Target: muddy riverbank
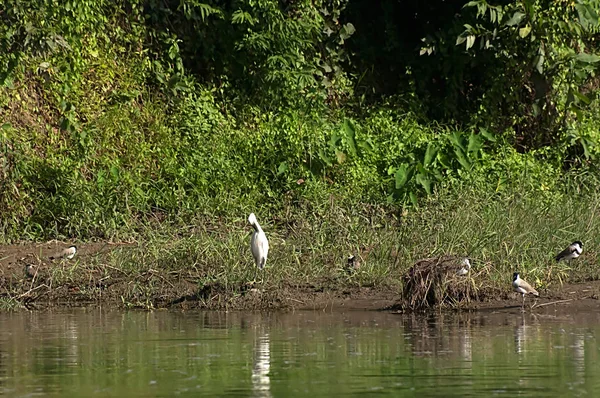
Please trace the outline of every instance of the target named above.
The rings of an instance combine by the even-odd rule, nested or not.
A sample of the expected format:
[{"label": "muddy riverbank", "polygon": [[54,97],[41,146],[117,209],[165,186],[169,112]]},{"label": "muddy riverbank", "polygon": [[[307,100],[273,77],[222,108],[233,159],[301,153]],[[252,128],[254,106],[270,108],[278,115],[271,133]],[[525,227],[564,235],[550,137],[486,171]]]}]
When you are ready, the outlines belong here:
[{"label": "muddy riverbank", "polygon": [[[198,267],[183,265],[160,267],[160,262],[147,263],[141,258],[139,267],[117,266],[113,259],[140,252],[140,244],[96,242],[78,245],[77,255],[72,259],[50,259],[70,242],[50,242],[0,246],[0,300],[4,309],[15,308],[41,309],[55,307],[99,305],[117,308],[247,310],[288,310],[307,309],[330,310],[379,310],[402,311],[401,284],[394,278],[388,283],[364,284],[345,273],[340,273],[312,279],[290,278],[269,279],[267,273],[272,272],[268,267],[265,275],[234,281],[229,281],[199,272]],[[527,308],[540,311],[562,306],[580,309],[597,309],[600,305],[600,280],[581,283],[556,285],[540,293],[540,299],[527,298]],[[512,292],[508,274],[506,286],[479,292],[477,299],[460,304],[460,309],[489,310],[512,308],[521,305],[521,297]],[[29,275],[24,271],[28,264],[33,271]]]}]

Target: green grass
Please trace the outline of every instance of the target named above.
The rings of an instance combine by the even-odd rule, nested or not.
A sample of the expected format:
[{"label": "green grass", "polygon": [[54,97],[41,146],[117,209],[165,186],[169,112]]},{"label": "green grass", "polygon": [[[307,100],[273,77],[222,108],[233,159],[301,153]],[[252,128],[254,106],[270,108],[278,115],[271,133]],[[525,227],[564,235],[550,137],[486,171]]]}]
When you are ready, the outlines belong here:
[{"label": "green grass", "polygon": [[[473,260],[473,274],[484,267],[489,268],[488,279],[474,282],[477,286],[489,286],[509,291],[512,274],[516,269],[530,282],[541,289],[558,287],[562,282],[595,279],[599,278],[597,250],[600,244],[600,229],[597,210],[600,203],[600,193],[594,192],[574,196],[564,195],[559,200],[545,201],[519,193],[483,195],[473,190],[440,193],[419,208],[397,215],[384,208],[368,207],[348,209],[336,206],[334,199],[322,212],[297,212],[297,208],[291,208],[281,214],[256,213],[270,241],[271,249],[266,269],[258,274],[259,286],[269,291],[283,287],[308,285],[335,290],[353,286],[396,287],[401,290],[402,276],[418,259],[446,254],[469,255]],[[164,225],[143,231],[138,245],[117,249],[95,266],[107,270],[118,270],[127,280],[138,281],[140,276],[156,273],[155,284],[132,283],[129,297],[122,300],[146,307],[164,284],[158,281],[158,276],[172,280],[182,277],[198,286],[218,285],[229,295],[239,294],[248,281],[252,281],[256,272],[249,248],[250,231],[245,214],[235,218],[199,218],[185,229]],[[578,238],[584,242],[584,256],[570,264],[554,262],[554,255]],[[360,255],[361,268],[350,276],[344,269],[348,254]]]},{"label": "green grass", "polygon": [[10,297],[0,297],[0,311],[4,312],[9,311],[13,311],[18,309],[23,308],[23,306],[21,302],[17,299]]},{"label": "green grass", "polygon": [[[40,285],[46,285],[24,296],[39,301],[59,301],[67,294],[67,301],[113,301],[127,307],[158,308],[187,295],[209,308],[223,308],[228,300],[243,302],[252,286],[268,293],[267,301],[276,301],[278,292],[286,290],[290,296],[303,289],[338,292],[359,287],[397,291],[400,299],[404,274],[419,259],[450,254],[471,257],[473,283],[478,289],[509,292],[512,273],[516,271],[539,290],[554,289],[564,282],[600,279],[598,251],[600,244],[599,208],[600,192],[590,176],[568,175],[564,180],[562,193],[558,190],[533,190],[524,184],[514,184],[513,188],[495,192],[463,184],[443,187],[416,207],[374,206],[331,194],[326,198],[314,197],[310,200],[291,200],[278,209],[265,205],[234,216],[204,213],[190,219],[171,216],[161,219],[138,220],[131,244],[117,246],[107,245],[97,254],[76,256],[74,261],[49,264],[35,282],[14,280],[6,286],[8,303]],[[271,248],[266,268],[257,272],[249,249],[250,229],[246,220],[251,210],[255,212],[269,239]],[[571,263],[555,263],[554,256],[574,240],[584,241],[584,255]],[[357,255],[362,263],[356,272],[349,274],[345,268],[349,254]]]}]

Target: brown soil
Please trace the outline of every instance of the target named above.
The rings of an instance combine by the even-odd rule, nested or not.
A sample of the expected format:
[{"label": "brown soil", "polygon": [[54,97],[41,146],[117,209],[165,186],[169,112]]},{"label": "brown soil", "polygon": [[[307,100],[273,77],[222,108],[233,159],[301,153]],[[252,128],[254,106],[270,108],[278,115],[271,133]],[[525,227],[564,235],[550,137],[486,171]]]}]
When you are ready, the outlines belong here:
[{"label": "brown soil", "polygon": [[[69,246],[68,242],[54,242],[0,246],[0,299],[12,299],[31,309],[65,306],[105,305],[114,307],[240,310],[310,309],[327,310],[381,310],[402,311],[401,289],[397,286],[358,287],[335,279],[315,281],[311,284],[287,284],[283,286],[270,286],[260,283],[226,287],[219,284],[200,285],[194,278],[179,271],[163,272],[151,269],[142,273],[127,273],[121,270],[100,265],[102,256],[109,254],[113,249],[125,245],[101,242],[78,245],[77,257],[73,260],[50,260],[49,257]],[[542,293],[540,298],[526,297],[526,307],[535,311],[546,311],[562,307],[585,310],[600,307],[600,280],[576,284],[565,284],[561,287]],[[502,291],[479,292],[477,300],[461,305],[461,309],[489,311],[521,307],[521,297],[511,291],[507,282],[507,289]],[[35,264],[36,272],[32,278],[25,274],[25,264]]]}]

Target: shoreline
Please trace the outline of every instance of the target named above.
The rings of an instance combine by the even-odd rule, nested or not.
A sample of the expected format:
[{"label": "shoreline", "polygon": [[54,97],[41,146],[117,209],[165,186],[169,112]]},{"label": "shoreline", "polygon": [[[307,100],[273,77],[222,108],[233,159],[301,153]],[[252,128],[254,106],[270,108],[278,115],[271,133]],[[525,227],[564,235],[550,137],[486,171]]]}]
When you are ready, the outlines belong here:
[{"label": "shoreline", "polygon": [[[273,283],[272,281],[242,282],[226,285],[221,282],[202,282],[185,272],[186,266],[176,270],[158,270],[151,267],[135,270],[118,269],[105,261],[115,248],[136,247],[132,243],[119,244],[96,242],[80,245],[75,259],[50,261],[47,254],[65,247],[66,243],[53,241],[44,243],[32,243],[0,246],[0,311],[20,308],[41,310],[53,308],[82,307],[101,305],[116,309],[166,309],[189,310],[278,311],[312,310],[331,311],[378,310],[403,312],[401,300],[401,285],[396,282],[366,286],[348,277],[338,276],[326,278],[318,278],[313,281]],[[541,298],[526,297],[526,310],[549,310],[557,305],[591,309],[600,307],[600,280],[565,284],[540,292]],[[521,297],[510,289],[508,281],[504,290],[479,294],[479,299],[461,303],[457,307],[433,307],[430,311],[491,311],[521,308]],[[37,262],[37,272],[33,278],[25,276],[24,264]]]}]

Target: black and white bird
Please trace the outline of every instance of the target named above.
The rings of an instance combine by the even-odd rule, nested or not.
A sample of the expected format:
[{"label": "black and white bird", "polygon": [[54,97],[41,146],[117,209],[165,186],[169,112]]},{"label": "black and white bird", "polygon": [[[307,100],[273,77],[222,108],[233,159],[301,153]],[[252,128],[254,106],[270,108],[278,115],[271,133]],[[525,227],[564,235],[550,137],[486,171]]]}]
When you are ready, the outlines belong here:
[{"label": "black and white bird", "polygon": [[583,248],[583,243],[580,241],[575,241],[562,251],[555,257],[556,262],[560,262],[562,260],[569,261],[573,259],[577,258],[582,254]]},{"label": "black and white bird", "polygon": [[254,258],[256,265],[259,269],[263,269],[266,264],[269,248],[269,244],[266,235],[257,221],[255,214],[251,213],[248,218],[248,221],[254,230],[251,239],[250,245],[252,254]]},{"label": "black and white bird", "polygon": [[523,299],[522,306],[524,307],[525,294],[532,294],[535,296],[539,296],[539,293],[533,288],[527,282],[520,278],[519,273],[515,272],[513,275],[513,279],[512,286],[514,291],[521,294]]},{"label": "black and white bird", "polygon": [[347,265],[346,270],[348,273],[352,273],[356,271],[360,268],[361,263],[360,259],[356,256],[354,255],[350,255],[347,259]]},{"label": "black and white bird", "polygon": [[31,278],[33,278],[37,273],[38,268],[37,266],[33,264],[28,263],[26,264],[25,265],[25,273],[26,277]]},{"label": "black and white bird", "polygon": [[470,261],[469,258],[465,258],[461,261],[460,266],[461,267],[456,273],[457,275],[462,276],[467,275],[471,267]]},{"label": "black and white bird", "polygon": [[65,249],[54,255],[49,257],[52,261],[54,259],[61,258],[68,259],[69,260],[73,258],[77,252],[77,246],[73,245]]}]

